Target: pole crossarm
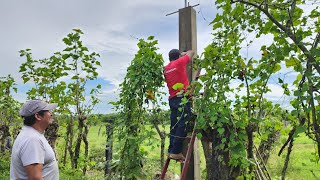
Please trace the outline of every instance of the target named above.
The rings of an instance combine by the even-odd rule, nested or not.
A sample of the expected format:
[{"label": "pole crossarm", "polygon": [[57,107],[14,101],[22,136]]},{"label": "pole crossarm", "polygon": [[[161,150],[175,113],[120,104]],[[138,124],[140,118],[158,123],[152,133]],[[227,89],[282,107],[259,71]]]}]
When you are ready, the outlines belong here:
[{"label": "pole crossarm", "polygon": [[[165,15],[168,16],[179,12],[179,10],[168,14]],[[190,7],[195,7],[200,5],[201,4],[197,4]],[[185,6],[188,7],[190,6]]]}]

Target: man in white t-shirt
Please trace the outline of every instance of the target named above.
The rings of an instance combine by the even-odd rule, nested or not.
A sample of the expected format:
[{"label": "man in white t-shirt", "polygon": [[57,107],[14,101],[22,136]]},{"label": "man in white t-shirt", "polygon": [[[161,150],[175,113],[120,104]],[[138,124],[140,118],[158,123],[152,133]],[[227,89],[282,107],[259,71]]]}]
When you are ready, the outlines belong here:
[{"label": "man in white t-shirt", "polygon": [[49,104],[43,101],[39,100],[31,100],[26,102],[20,110],[20,114],[24,119],[24,126],[15,140],[12,150],[10,169],[10,179],[13,180],[19,179],[54,180],[59,180],[59,172],[58,165],[56,160],[55,155],[53,150],[44,136],[44,132],[45,130],[53,120],[51,111],[57,107],[57,104]]}]

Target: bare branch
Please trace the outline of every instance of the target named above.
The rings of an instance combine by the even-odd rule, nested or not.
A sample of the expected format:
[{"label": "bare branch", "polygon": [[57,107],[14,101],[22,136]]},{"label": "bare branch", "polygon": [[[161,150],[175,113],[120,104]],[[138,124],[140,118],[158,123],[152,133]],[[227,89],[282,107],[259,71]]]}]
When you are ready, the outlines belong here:
[{"label": "bare branch", "polygon": [[291,30],[287,28],[278,21],[266,10],[256,4],[247,1],[241,0],[239,0],[235,1],[231,0],[231,3],[233,3],[237,2],[249,5],[255,7],[261,11],[276,25],[291,39],[292,39],[295,44],[302,50],[304,54],[310,62],[315,68],[320,75],[320,67],[316,62],[315,57],[312,56],[311,52],[307,49],[305,45],[301,43],[302,42],[298,40]]},{"label": "bare branch", "polygon": [[295,125],[289,133],[288,138],[281,148],[280,149],[278,153],[278,155],[279,157],[282,153],[284,149],[289,143],[290,142],[292,141],[294,133],[296,132],[296,127]]},{"label": "bare branch", "polygon": [[291,25],[292,29],[293,27],[293,31],[295,35],[295,30],[293,25],[293,21],[292,14],[294,14],[294,12],[296,5],[296,0],[293,0],[292,4],[291,5],[291,9],[292,10],[288,9],[288,14],[290,18],[287,22],[286,26],[289,30]]},{"label": "bare branch", "polygon": [[[277,4],[268,4],[266,0],[262,1],[258,4],[260,5],[256,4],[255,5],[254,3],[246,1],[246,3],[253,5],[253,4],[256,6],[254,7],[258,6],[261,7],[261,9],[263,4],[265,5],[264,9],[267,10],[268,10],[269,5],[270,7],[274,7],[281,10],[286,10],[288,5],[289,6],[291,5],[287,3]],[[244,3],[243,0],[231,0],[231,4],[239,2],[242,3]]]},{"label": "bare branch", "polygon": [[[262,92],[260,95],[258,102],[259,112],[258,113],[258,117],[261,118],[262,118],[262,107],[261,103],[263,96],[264,93]],[[264,84],[262,89],[265,90],[268,82],[272,74],[271,72],[265,82],[265,84]],[[272,68],[274,68],[276,63],[272,63],[274,64]]]},{"label": "bare branch", "polygon": [[316,48],[317,47],[320,40],[320,33],[319,31],[312,46],[312,50]]}]

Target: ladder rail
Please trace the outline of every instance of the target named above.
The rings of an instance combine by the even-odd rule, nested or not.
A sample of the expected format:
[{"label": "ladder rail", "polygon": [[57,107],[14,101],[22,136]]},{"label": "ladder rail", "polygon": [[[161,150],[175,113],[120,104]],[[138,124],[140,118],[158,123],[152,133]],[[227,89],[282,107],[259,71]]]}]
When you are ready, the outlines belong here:
[{"label": "ladder rail", "polygon": [[[192,135],[189,143],[188,144],[188,148],[185,161],[184,161],[182,170],[180,180],[184,180],[186,176],[188,170],[191,157],[195,140],[196,134],[194,129],[192,133]],[[170,161],[170,158],[168,157],[162,171],[160,178],[160,180],[164,180]]]},{"label": "ladder rail", "polygon": [[170,158],[168,157],[165,164],[163,168],[163,170],[160,177],[160,180],[164,180],[165,176],[166,173],[170,162]]},{"label": "ladder rail", "polygon": [[188,170],[191,157],[191,155],[193,150],[195,139],[195,134],[196,136],[195,130],[195,128],[192,133],[192,136],[190,142],[188,146],[189,146],[187,152],[185,161],[183,167],[181,175],[180,180],[184,180]]}]

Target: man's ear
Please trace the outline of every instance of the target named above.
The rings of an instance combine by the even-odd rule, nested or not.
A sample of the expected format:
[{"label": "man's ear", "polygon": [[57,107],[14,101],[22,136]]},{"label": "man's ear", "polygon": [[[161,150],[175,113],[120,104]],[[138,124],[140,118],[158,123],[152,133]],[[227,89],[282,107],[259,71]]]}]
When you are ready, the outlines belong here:
[{"label": "man's ear", "polygon": [[40,115],[37,113],[34,115],[36,120],[39,120],[40,119]]}]

